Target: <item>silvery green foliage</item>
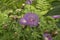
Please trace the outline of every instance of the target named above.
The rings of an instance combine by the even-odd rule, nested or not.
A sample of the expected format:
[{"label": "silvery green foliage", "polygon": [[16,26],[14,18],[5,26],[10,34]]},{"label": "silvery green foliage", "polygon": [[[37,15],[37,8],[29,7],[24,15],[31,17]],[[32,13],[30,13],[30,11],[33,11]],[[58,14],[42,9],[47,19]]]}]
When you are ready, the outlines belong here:
[{"label": "silvery green foliage", "polygon": [[50,6],[52,5],[48,4],[50,3],[45,0],[38,0],[36,6],[36,8],[42,10],[46,10],[50,9]]}]

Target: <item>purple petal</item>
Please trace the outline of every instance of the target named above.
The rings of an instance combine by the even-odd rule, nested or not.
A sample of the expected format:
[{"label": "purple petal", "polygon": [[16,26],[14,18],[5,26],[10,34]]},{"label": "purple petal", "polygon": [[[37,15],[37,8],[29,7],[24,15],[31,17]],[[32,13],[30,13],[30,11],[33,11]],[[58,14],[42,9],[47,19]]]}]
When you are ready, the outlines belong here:
[{"label": "purple petal", "polygon": [[[39,20],[38,16],[36,14],[29,12],[30,13],[26,13],[24,16],[24,18],[28,19],[32,18]],[[29,17],[30,17],[31,18],[29,18]]]},{"label": "purple petal", "polygon": [[26,0],[26,4],[32,4],[32,1],[34,0]]},{"label": "purple petal", "polygon": [[52,38],[50,34],[46,33],[43,35],[44,39],[45,40],[52,40]]},{"label": "purple petal", "polygon": [[54,18],[60,18],[60,15],[53,15],[55,16],[51,16]]},{"label": "purple petal", "polygon": [[26,22],[25,18],[21,18],[20,20],[20,24],[25,25],[27,24],[27,20]]}]

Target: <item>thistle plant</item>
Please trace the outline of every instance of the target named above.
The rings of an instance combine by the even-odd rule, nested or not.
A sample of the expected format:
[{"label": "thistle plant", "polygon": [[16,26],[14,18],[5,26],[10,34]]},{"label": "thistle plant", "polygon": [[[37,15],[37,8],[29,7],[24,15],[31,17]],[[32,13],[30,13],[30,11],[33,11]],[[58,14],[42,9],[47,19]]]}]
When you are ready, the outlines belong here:
[{"label": "thistle plant", "polygon": [[59,0],[0,0],[0,40],[60,40],[60,10],[59,12],[60,8],[60,4],[59,6],[60,2]]}]

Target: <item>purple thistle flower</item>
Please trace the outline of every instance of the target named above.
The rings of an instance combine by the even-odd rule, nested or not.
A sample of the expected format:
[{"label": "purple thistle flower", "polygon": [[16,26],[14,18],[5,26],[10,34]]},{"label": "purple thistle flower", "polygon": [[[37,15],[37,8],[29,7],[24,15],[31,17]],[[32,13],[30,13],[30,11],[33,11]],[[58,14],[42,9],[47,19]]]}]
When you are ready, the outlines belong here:
[{"label": "purple thistle flower", "polygon": [[32,4],[33,0],[26,0],[26,4]]},{"label": "purple thistle flower", "polygon": [[37,15],[33,13],[30,12],[30,13],[25,14],[24,17],[26,20],[28,25],[33,26],[37,26],[39,21],[39,19]]},{"label": "purple thistle flower", "polygon": [[19,24],[26,25],[27,23],[27,22],[25,18],[21,18],[19,22],[21,23]]},{"label": "purple thistle flower", "polygon": [[33,26],[38,26],[39,19],[37,15],[33,13],[28,13],[26,14],[25,14],[23,18],[20,19],[20,24],[24,25],[28,25],[32,27]]},{"label": "purple thistle flower", "polygon": [[53,15],[55,16],[51,16],[54,18],[60,18],[60,15]]},{"label": "purple thistle flower", "polygon": [[43,34],[44,40],[52,40],[52,38],[50,34],[49,33],[45,33]]}]

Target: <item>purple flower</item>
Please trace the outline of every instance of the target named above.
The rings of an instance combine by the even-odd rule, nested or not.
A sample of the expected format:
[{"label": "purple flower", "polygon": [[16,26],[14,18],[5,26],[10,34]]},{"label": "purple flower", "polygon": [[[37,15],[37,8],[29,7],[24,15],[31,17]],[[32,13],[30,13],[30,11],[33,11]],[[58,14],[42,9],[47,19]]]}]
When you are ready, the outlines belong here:
[{"label": "purple flower", "polygon": [[26,0],[26,4],[32,4],[33,0]]},{"label": "purple flower", "polygon": [[33,26],[38,26],[39,19],[37,15],[33,13],[27,13],[27,15],[26,13],[22,19],[20,19],[20,23],[24,25],[28,25],[32,27]]},{"label": "purple flower", "polygon": [[43,34],[44,40],[52,40],[52,38],[50,34],[49,33],[45,33]]},{"label": "purple flower", "polygon": [[31,26],[37,26],[38,25],[39,19],[37,15],[33,13],[28,13],[24,15],[24,17],[27,21],[27,24]]},{"label": "purple flower", "polygon": [[55,16],[51,16],[54,18],[60,18],[60,15],[53,15]]}]

